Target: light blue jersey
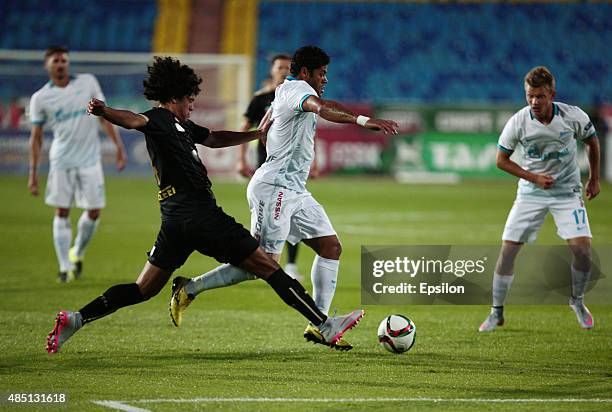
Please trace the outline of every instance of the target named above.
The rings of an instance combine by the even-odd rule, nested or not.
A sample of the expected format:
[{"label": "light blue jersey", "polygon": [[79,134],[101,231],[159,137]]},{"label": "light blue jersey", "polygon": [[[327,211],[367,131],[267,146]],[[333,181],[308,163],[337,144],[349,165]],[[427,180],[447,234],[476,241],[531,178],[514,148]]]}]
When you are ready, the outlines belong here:
[{"label": "light blue jersey", "polygon": [[98,82],[92,74],[81,74],[72,78],[66,87],[57,87],[51,80],[31,97],[29,113],[31,124],[48,125],[53,132],[53,139],[49,153],[50,167],[60,170],[91,166],[100,160],[100,142],[99,135],[100,123],[98,117],[87,115],[86,110],[87,105],[91,98],[105,99]]},{"label": "light blue jersey", "polygon": [[256,171],[253,180],[289,189],[299,193],[307,192],[306,183],[314,156],[314,139],[317,121],[316,113],[302,111],[303,101],[310,96],[317,96],[315,90],[306,82],[290,76],[281,85],[277,87],[272,105],[272,117],[273,123],[267,135],[266,147],[268,156],[265,163]]},{"label": "light blue jersey", "polygon": [[535,174],[545,174],[553,176],[555,181],[552,187],[546,190],[540,188],[536,185],[523,179],[519,180],[517,195],[560,196],[580,194],[582,190],[580,171],[577,160],[577,140],[583,141],[596,136],[596,132],[587,114],[578,107],[557,102],[553,104],[553,119],[547,126],[537,120],[528,106],[522,109],[512,116],[503,129],[498,142],[498,148],[507,153],[513,153],[516,148],[520,146],[521,164],[524,169]]}]

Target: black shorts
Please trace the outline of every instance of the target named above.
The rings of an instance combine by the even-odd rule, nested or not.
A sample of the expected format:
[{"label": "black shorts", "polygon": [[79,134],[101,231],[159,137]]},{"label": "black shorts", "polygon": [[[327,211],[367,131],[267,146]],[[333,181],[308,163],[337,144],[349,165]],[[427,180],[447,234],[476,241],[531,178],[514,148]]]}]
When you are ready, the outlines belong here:
[{"label": "black shorts", "polygon": [[172,272],[184,264],[191,253],[195,250],[203,254],[214,258],[221,263],[228,263],[238,266],[259,247],[259,242],[240,224],[236,222],[234,218],[224,213],[221,208],[216,208],[212,213],[205,216],[194,216],[179,220],[163,220],[154,247],[149,254],[149,262],[158,267]]}]

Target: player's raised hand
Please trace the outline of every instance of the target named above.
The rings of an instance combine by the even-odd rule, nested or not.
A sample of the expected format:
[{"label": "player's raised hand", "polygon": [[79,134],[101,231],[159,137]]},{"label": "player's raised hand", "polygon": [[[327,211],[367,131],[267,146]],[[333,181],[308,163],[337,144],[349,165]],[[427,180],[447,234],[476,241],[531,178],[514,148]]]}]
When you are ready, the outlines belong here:
[{"label": "player's raised hand", "polygon": [[555,181],[554,177],[553,177],[549,175],[537,175],[533,183],[537,185],[539,187],[543,189],[550,189],[553,185]]},{"label": "player's raised hand", "polygon": [[105,106],[104,102],[95,98],[92,98],[88,104],[87,109],[87,113],[99,116],[103,115]]},{"label": "player's raised hand", "polygon": [[395,121],[389,120],[371,118],[366,121],[364,128],[365,127],[372,130],[381,131],[386,134],[397,134],[399,126]]},{"label": "player's raised hand", "polygon": [[594,198],[599,194],[600,190],[600,183],[598,179],[590,179],[587,181],[586,188],[586,196],[588,200],[590,200]]}]

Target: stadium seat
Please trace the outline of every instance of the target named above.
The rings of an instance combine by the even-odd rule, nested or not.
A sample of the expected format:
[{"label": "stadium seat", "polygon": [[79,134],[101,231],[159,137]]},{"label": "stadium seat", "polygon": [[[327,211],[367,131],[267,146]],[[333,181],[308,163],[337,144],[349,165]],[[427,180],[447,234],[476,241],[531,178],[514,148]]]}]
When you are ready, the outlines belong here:
[{"label": "stadium seat", "polygon": [[[522,77],[532,66],[547,65],[558,78],[560,97],[576,104],[590,104],[610,98],[612,71],[609,59],[609,45],[612,41],[612,24],[607,16],[612,16],[612,3],[503,4],[479,3],[475,4],[405,3],[377,3],[264,1],[260,2],[258,31],[257,76],[258,85],[267,75],[269,51],[291,51],[304,44],[318,44],[333,57],[327,97],[350,101],[366,100],[380,102],[411,101],[432,102],[523,102]],[[289,30],[277,22],[290,18]],[[538,24],[531,24],[534,15],[538,15]]]}]

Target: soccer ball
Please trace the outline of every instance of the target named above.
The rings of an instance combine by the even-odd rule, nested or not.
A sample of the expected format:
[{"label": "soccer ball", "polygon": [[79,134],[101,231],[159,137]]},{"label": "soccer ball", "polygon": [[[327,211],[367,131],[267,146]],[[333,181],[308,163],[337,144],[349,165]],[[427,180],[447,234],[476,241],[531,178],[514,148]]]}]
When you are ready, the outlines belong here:
[{"label": "soccer ball", "polygon": [[381,346],[388,351],[394,353],[399,354],[407,351],[411,349],[415,342],[416,336],[416,326],[409,318],[398,314],[394,314],[383,319],[378,328],[378,339]]}]

